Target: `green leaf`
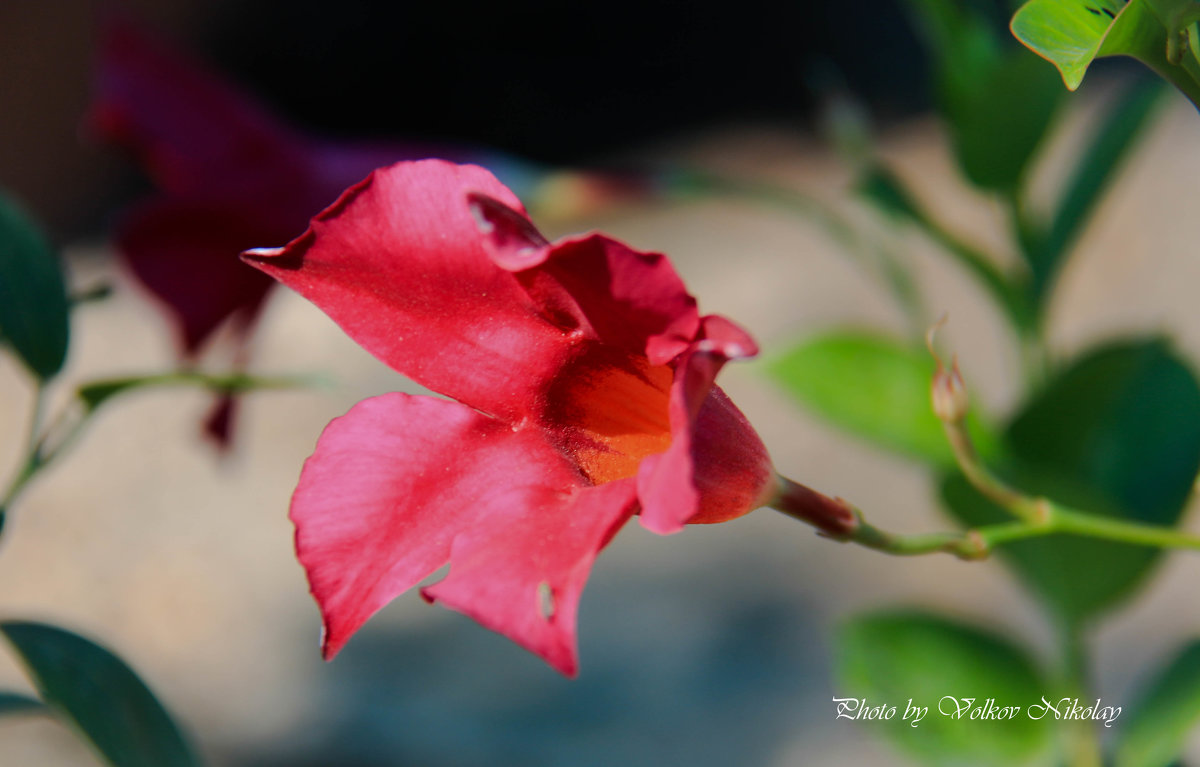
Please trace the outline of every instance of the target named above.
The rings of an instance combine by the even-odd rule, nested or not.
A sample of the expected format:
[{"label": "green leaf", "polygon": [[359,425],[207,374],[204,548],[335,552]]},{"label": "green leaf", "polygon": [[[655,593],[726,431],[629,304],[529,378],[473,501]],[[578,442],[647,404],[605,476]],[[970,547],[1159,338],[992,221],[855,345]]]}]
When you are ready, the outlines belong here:
[{"label": "green leaf", "polygon": [[75,634],[44,624],[9,621],[0,623],[0,630],[16,650],[44,701],[65,720],[73,724],[107,762],[115,767],[194,767],[200,763],[164,708],[146,686],[126,664],[109,651]]},{"label": "green leaf", "polygon": [[[1028,705],[1036,704],[1049,690],[1035,664],[1021,648],[992,633],[939,616],[917,611],[890,611],[856,617],[843,627],[837,641],[838,697],[866,698],[866,706],[896,705],[896,716],[878,723],[881,730],[901,748],[927,765],[1024,765],[1048,747],[1051,733],[1047,721],[1031,719],[1026,713]],[[989,699],[996,708],[1020,706],[1011,718],[971,718],[969,708],[988,706]],[[909,705],[928,709],[928,713],[913,726],[914,715],[904,721]],[[961,718],[953,715],[966,700],[971,699]]]},{"label": "green leaf", "polygon": [[1151,117],[1163,102],[1164,89],[1138,81],[1130,84],[1112,104],[1094,131],[1090,144],[1081,158],[1064,190],[1045,240],[1027,254],[1033,275],[1034,293],[1040,297],[1046,295],[1047,289],[1091,215],[1125,156],[1135,144],[1136,137],[1149,123]]},{"label": "green leaf", "polygon": [[15,715],[38,714],[50,713],[48,707],[39,700],[22,694],[10,692],[0,692],[0,716]]},{"label": "green leaf", "polygon": [[1046,134],[1063,95],[1055,77],[1037,58],[1019,47],[1003,46],[985,19],[969,11],[962,3],[949,0],[909,0],[934,56],[939,106],[948,124],[959,165],[971,182],[984,189],[1012,195],[1018,188],[1031,159]]},{"label": "green leaf", "polygon": [[1022,43],[1057,67],[1067,88],[1071,90],[1078,88],[1089,65],[1099,54],[1105,39],[1116,19],[1125,9],[1126,3],[1121,0],[1030,0],[1015,12],[1011,25],[1012,32]]},{"label": "green leaf", "polygon": [[1073,91],[1079,86],[1091,62],[1097,57],[1123,55],[1137,59],[1177,87],[1196,104],[1200,106],[1200,65],[1190,47],[1195,41],[1195,3],[1190,0],[1130,0],[1126,4],[1120,0],[1029,0],[1014,15],[1011,26],[1014,34],[1022,43],[1057,67],[1067,88]]},{"label": "green leaf", "polygon": [[59,260],[40,231],[8,198],[0,194],[0,336],[36,376],[44,380],[57,375],[65,360],[69,337],[69,307],[64,280]]},{"label": "green leaf", "polygon": [[[769,373],[798,401],[833,424],[883,447],[935,464],[947,465],[953,462],[953,455],[946,440],[941,423],[933,414],[930,402],[930,387],[935,365],[929,353],[922,347],[904,343],[872,333],[842,330],[814,337],[769,362]],[[980,419],[972,414],[970,427],[983,453],[989,453],[996,440]]]},{"label": "green leaf", "polygon": [[[1200,384],[1162,340],[1110,344],[1095,350],[1058,375],[1017,416],[1006,432],[1006,460],[996,469],[1022,490],[1095,514],[1173,527],[1182,516],[1200,465]],[[1057,535],[1006,544],[999,551],[1049,607],[1070,620],[1080,621],[1114,605],[1146,576],[1162,552],[1158,549],[1063,535]],[[942,497],[951,513],[969,527],[1012,519],[956,475],[943,480]]]},{"label": "green leaf", "polygon": [[1192,641],[1142,694],[1130,711],[1129,717],[1120,731],[1114,750],[1116,767],[1166,767],[1174,762],[1183,750],[1188,734],[1200,720],[1200,641]]}]

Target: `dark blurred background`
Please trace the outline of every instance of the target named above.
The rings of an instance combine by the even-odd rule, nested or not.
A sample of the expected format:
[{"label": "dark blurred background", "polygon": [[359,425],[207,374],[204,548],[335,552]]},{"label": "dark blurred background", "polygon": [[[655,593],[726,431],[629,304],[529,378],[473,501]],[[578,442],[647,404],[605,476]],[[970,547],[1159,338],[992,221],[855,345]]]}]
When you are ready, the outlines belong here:
[{"label": "dark blurred background", "polygon": [[810,114],[817,89],[838,70],[883,113],[890,115],[910,111],[920,103],[920,52],[895,3],[879,0],[853,3],[763,0],[729,3],[651,3],[621,0],[599,3],[526,2],[485,4],[341,2],[335,15],[325,3],[267,0],[227,7],[207,24],[206,46],[222,64],[297,121],[327,131],[451,138],[488,144],[540,161],[570,163],[726,120],[796,120]]},{"label": "dark blurred background", "polygon": [[[899,4],[892,0],[854,2],[745,0],[737,3],[648,3],[618,0],[602,3],[520,2],[478,4],[291,0],[131,0],[117,5],[233,79],[297,124],[335,136],[450,140],[481,144],[547,163],[595,163],[628,148],[716,126],[764,121],[806,127],[830,89],[847,89],[869,102],[873,117],[886,123],[927,106],[922,52]],[[77,127],[88,97],[88,73],[98,4],[87,0],[58,0],[48,3],[0,3],[0,181],[41,215],[59,239],[96,231],[127,167],[103,149],[81,143]]]}]

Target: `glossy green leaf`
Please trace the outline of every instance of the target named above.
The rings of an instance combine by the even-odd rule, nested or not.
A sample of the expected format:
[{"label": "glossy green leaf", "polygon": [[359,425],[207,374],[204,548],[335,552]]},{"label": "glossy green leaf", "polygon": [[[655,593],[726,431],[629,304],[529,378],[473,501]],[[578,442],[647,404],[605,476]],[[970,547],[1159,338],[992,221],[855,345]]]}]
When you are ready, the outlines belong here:
[{"label": "glossy green leaf", "polygon": [[41,714],[49,713],[48,707],[40,701],[26,695],[10,692],[0,692],[0,716],[18,715]]},{"label": "glossy green leaf", "polygon": [[[1041,495],[1091,513],[1168,526],[1176,524],[1183,513],[1200,465],[1200,384],[1162,340],[1111,344],[1095,350],[1054,378],[1016,418],[1005,434],[1007,460],[997,469],[1028,494]],[[1025,580],[1056,612],[1076,622],[1099,612],[1129,593],[1147,574],[1161,554],[1159,549],[1060,535],[1010,543],[999,550]],[[960,477],[952,476],[943,481],[942,496],[951,513],[966,525],[975,526],[1012,518],[982,497]]]},{"label": "glossy green leaf", "polygon": [[1191,44],[1195,42],[1195,3],[1189,0],[1083,0],[1029,0],[1014,14],[1011,30],[1021,42],[1057,67],[1067,87],[1072,90],[1078,87],[1092,61],[1097,57],[1123,55],[1137,59],[1177,87],[1195,103],[1200,105],[1200,68]]},{"label": "glossy green leaf", "polygon": [[41,379],[51,378],[60,370],[65,360],[69,337],[69,305],[63,276],[58,258],[40,231],[10,200],[0,194],[0,336],[32,372]]},{"label": "glossy green leaf", "polygon": [[[935,367],[933,359],[923,347],[911,345],[869,332],[836,331],[809,339],[769,363],[770,374],[789,393],[817,415],[846,430],[883,447],[935,464],[950,464],[953,460],[941,423],[933,414],[930,402],[930,386]],[[995,442],[991,432],[977,416],[971,415],[970,427],[984,452],[990,452]]]},{"label": "glossy green leaf", "polygon": [[[838,689],[836,697],[866,699],[866,706],[896,706],[893,718],[879,722],[856,721],[862,727],[878,726],[894,743],[926,765],[999,765],[1026,764],[1050,746],[1049,722],[1028,717],[1027,706],[1038,703],[1049,687],[1028,655],[1008,640],[981,629],[922,611],[893,611],[853,618],[841,631],[836,642]],[[904,718],[912,706],[927,709],[927,713],[913,727],[914,714]],[[971,717],[970,710],[977,707],[993,713],[993,718]],[[1020,710],[996,719],[997,710],[1019,705]]]},{"label": "glossy green leaf", "polygon": [[1067,88],[1071,90],[1078,88],[1089,65],[1098,56],[1107,34],[1127,4],[1122,0],[1030,0],[1015,13],[1011,25],[1012,32],[1022,43],[1057,67]]},{"label": "glossy green leaf", "polygon": [[939,105],[947,122],[959,165],[970,181],[983,189],[1011,194],[1016,192],[1033,155],[1046,134],[1061,101],[1062,90],[1052,72],[1034,56],[1019,47],[1003,45],[986,20],[973,14],[963,3],[952,0],[908,0],[934,56]]},{"label": "glossy green leaf", "polygon": [[1087,223],[1127,153],[1136,145],[1136,138],[1150,122],[1158,107],[1164,103],[1165,88],[1138,81],[1129,84],[1113,102],[1094,130],[1091,140],[1064,189],[1048,233],[1043,241],[1026,254],[1031,266],[1034,293],[1043,298],[1048,292],[1048,288],[1077,238]]},{"label": "glossy green leaf", "polygon": [[1115,767],[1167,767],[1175,762],[1184,748],[1188,735],[1200,721],[1200,641],[1192,641],[1160,674],[1130,707],[1114,748]]},{"label": "glossy green leaf", "polygon": [[107,762],[115,767],[197,767],[197,758],[166,711],[148,688],[126,664],[109,651],[78,635],[44,624],[9,621],[0,623],[0,631],[16,651],[43,699],[60,717],[74,726]]}]

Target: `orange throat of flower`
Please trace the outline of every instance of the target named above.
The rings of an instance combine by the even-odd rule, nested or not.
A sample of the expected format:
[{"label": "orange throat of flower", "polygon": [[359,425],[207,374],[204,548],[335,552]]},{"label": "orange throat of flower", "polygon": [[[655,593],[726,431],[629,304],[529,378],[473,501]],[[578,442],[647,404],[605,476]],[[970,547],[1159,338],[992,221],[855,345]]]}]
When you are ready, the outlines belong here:
[{"label": "orange throat of flower", "polygon": [[551,392],[553,421],[562,429],[566,442],[564,446],[590,481],[598,485],[635,475],[644,457],[666,451],[671,444],[671,436],[668,407],[673,371],[669,366],[652,366],[643,358],[626,358],[615,363],[595,359],[596,355],[584,355]]}]

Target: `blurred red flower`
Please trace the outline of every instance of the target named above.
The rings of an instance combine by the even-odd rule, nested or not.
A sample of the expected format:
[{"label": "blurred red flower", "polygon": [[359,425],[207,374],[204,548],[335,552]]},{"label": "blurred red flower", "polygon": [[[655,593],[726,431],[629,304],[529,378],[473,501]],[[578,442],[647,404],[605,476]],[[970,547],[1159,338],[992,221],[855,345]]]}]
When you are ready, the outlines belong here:
[{"label": "blurred red flower", "polygon": [[638,252],[599,233],[549,243],[533,228],[516,196],[482,168],[431,160],[379,169],[315,218],[306,232],[283,248],[249,251],[245,259],[310,299],[368,351],[401,373],[453,400],[393,393],[363,401],[327,427],[305,465],[291,504],[297,550],[324,618],[324,654],[329,659],[382,606],[449,562],[449,576],[420,592],[515,640],[568,676],[577,672],[576,619],[578,601],[594,558],[634,513],[650,531],[672,533],[687,523],[724,522],[774,500],[781,489],[765,448],[743,415],[712,381],[726,361],[755,355],[754,341],[726,318],[699,315],[695,302],[665,256]]},{"label": "blurred red flower", "polygon": [[[99,43],[92,105],[86,122],[89,133],[130,152],[158,188],[158,194],[134,206],[119,222],[116,238],[119,253],[135,277],[160,303],[176,329],[181,356],[192,361],[218,329],[228,324],[236,350],[235,366],[245,366],[246,344],[274,281],[238,260],[240,251],[267,243],[285,243],[346,187],[364,178],[372,169],[398,160],[447,154],[447,148],[413,144],[335,142],[310,136],[282,122],[209,70],[159,42],[118,13],[107,16]],[[234,400],[225,395],[209,416],[206,431],[223,446],[229,443]],[[462,149],[451,155],[528,172],[501,155]]]}]

